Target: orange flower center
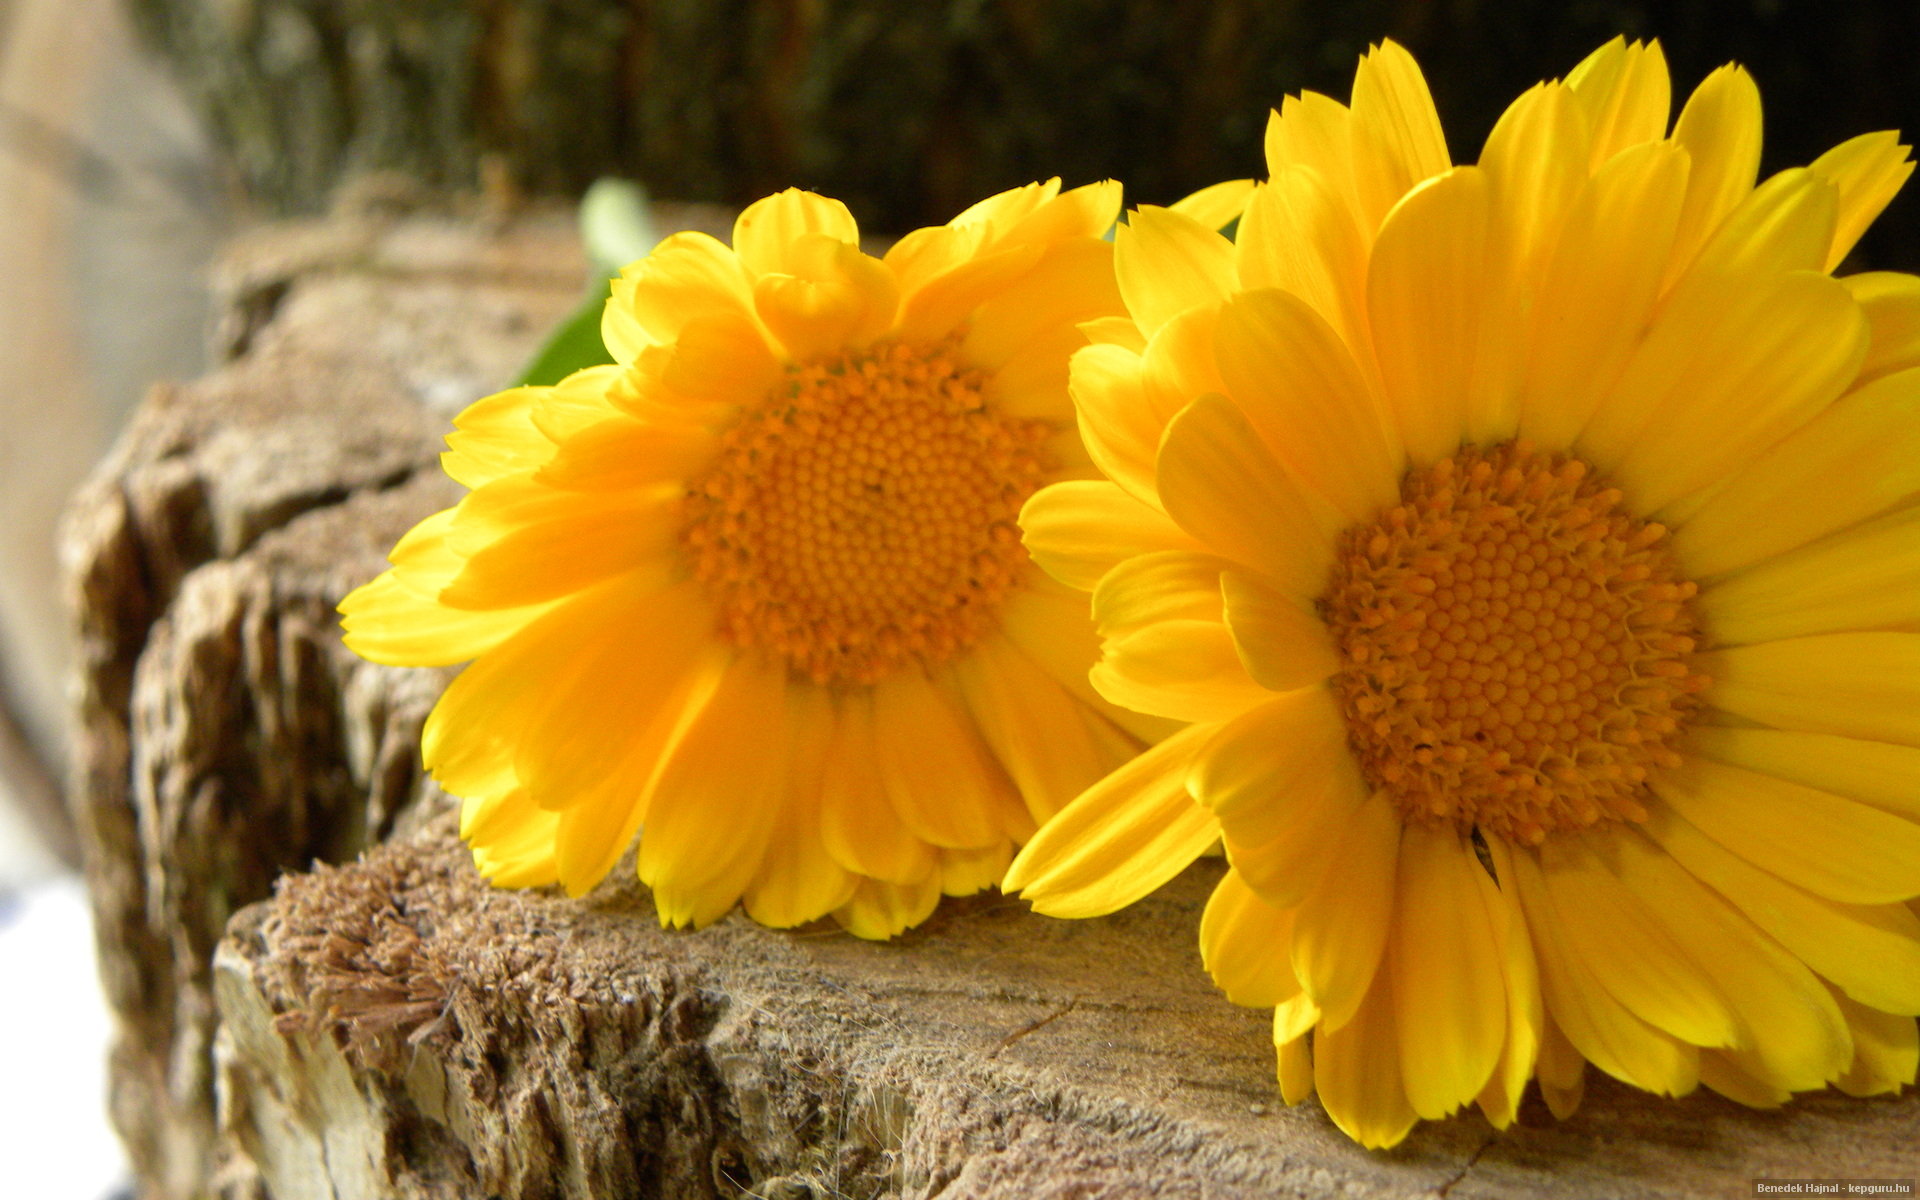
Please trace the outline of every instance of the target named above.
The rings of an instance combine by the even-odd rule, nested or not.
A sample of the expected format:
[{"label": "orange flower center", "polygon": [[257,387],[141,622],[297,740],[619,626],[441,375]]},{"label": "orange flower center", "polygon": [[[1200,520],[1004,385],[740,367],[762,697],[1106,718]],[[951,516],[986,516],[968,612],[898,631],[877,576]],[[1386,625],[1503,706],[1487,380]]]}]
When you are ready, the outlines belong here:
[{"label": "orange flower center", "polygon": [[1689,604],[1698,587],[1681,577],[1663,541],[1666,529],[1621,510],[1622,493],[1594,478],[1585,463],[1513,443],[1486,450],[1472,448],[1405,476],[1398,505],[1344,534],[1322,609],[1344,662],[1333,683],[1348,719],[1350,742],[1370,783],[1390,794],[1406,820],[1478,830],[1533,845],[1551,833],[1612,820],[1643,821],[1645,783],[1654,768],[1678,764],[1674,741],[1709,681],[1690,664],[1702,632]]},{"label": "orange flower center", "polygon": [[952,345],[887,344],[790,367],[785,382],[726,434],[720,460],[690,489],[682,541],[720,610],[724,637],[783,657],[795,673],[818,682],[872,683],[913,662],[936,663],[970,646],[989,629],[1028,561],[1015,524],[1020,506],[1043,480],[1046,424],[996,414],[982,398],[982,374],[957,362]]}]

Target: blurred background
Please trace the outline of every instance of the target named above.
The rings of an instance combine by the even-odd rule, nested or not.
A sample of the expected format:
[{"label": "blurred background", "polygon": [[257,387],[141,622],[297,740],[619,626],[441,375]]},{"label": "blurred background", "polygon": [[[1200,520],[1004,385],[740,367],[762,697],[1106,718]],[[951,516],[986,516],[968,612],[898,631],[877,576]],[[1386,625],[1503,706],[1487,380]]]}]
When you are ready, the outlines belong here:
[{"label": "blurred background", "polygon": [[[1737,59],[1753,70],[1767,106],[1766,171],[1806,162],[1837,141],[1873,129],[1920,130],[1920,5],[1911,0],[1355,0],[1340,4],[1282,0],[601,0],[0,0],[0,1160],[28,1173],[3,1189],[26,1196],[99,1198],[122,1185],[99,1109],[99,1049],[107,1020],[93,993],[79,848],[64,811],[67,638],[59,587],[57,532],[60,509],[152,381],[191,378],[205,363],[208,268],[224,238],[255,222],[323,212],[340,200],[472,211],[575,196],[602,175],[639,179],[659,198],[740,203],[793,184],[843,197],[868,229],[891,235],[943,219],[988,193],[1035,178],[1124,179],[1131,203],[1169,201],[1209,182],[1264,173],[1259,148],[1268,108],[1304,87],[1345,99],[1357,55],[1384,35],[1408,44],[1426,68],[1457,160],[1471,160],[1505,103],[1538,79],[1560,75],[1613,34],[1661,39],[1674,73],[1677,101],[1719,63]],[[1898,200],[1856,252],[1853,267],[1920,268],[1920,202]]]}]

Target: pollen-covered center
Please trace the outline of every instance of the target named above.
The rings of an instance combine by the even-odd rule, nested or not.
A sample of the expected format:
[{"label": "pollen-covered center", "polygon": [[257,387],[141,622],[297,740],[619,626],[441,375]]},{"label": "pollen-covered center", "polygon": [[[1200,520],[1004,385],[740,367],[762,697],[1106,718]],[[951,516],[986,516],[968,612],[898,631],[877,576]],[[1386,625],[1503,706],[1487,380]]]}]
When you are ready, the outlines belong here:
[{"label": "pollen-covered center", "polygon": [[913,661],[936,663],[969,646],[988,630],[1027,561],[1015,521],[1020,507],[1043,479],[1046,424],[997,414],[982,398],[983,376],[957,362],[951,345],[889,344],[792,367],[764,404],[729,430],[717,464],[690,489],[683,542],[721,611],[721,632],[736,644],[778,654],[794,672],[818,682],[872,683]]},{"label": "pollen-covered center", "polygon": [[1404,478],[1400,504],[1344,534],[1322,608],[1343,660],[1334,682],[1348,721],[1350,742],[1370,783],[1388,793],[1408,820],[1473,828],[1532,845],[1554,832],[1611,820],[1645,820],[1644,786],[1653,768],[1678,763],[1673,744],[1708,680],[1691,665],[1701,634],[1690,603],[1698,587],[1681,577],[1664,542],[1665,528],[1622,511],[1622,492],[1596,480],[1583,462],[1513,443],[1486,450],[1470,448]]}]

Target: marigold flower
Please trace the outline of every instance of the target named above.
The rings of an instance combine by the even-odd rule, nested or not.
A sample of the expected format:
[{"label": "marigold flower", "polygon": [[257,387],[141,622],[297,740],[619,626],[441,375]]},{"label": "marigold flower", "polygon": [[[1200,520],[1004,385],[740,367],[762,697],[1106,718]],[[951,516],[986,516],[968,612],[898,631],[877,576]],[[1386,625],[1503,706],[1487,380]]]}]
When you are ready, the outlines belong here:
[{"label": "marigold flower", "polygon": [[887,937],[925,918],[940,897],[992,885],[1034,825],[1170,725],[1108,706],[1085,685],[1097,646],[1083,598],[1032,568],[1014,525],[1019,506],[1041,484],[1092,473],[1065,390],[1068,354],[1086,340],[1077,326],[1122,313],[1103,234],[1119,210],[1117,183],[1061,191],[1057,180],[1006,192],[870,258],[843,204],[793,190],[754,203],[737,219],[731,248],[699,232],[674,235],[615,281],[603,331],[618,363],[484,399],[458,418],[443,465],[471,493],[413,529],[392,551],[393,568],[342,603],[349,646],[376,662],[415,666],[472,662],[436,705],[423,735],[426,766],[463,804],[460,826],[482,872],[501,886],[560,884],[576,895],[599,882],[638,833],[638,868],[665,923],[703,925],[741,901],[757,921],[786,927],[830,913],[860,936]]},{"label": "marigold flower", "polygon": [[1753,1106],[1832,1083],[1854,1094],[1894,1091],[1915,1076],[1920,987],[1920,585],[1920,279],[1902,274],[1829,275],[1913,169],[1894,134],[1869,134],[1755,186],[1762,112],[1754,83],[1735,65],[1710,75],[1669,130],[1669,79],[1658,47],[1615,41],[1510,107],[1474,166],[1452,166],[1424,79],[1404,49],[1383,43],[1360,62],[1350,108],[1318,94],[1289,99],[1268,128],[1269,179],[1251,199],[1234,244],[1177,214],[1145,208],[1121,231],[1114,265],[1133,323],[1107,323],[1072,362],[1071,386],[1090,453],[1109,479],[1055,484],[1030,499],[1021,519],[1036,559],[1060,580],[1089,591],[1104,648],[1092,680],[1115,703],[1192,724],[1076,799],[1017,858],[1005,884],[1062,916],[1108,912],[1157,886],[1221,836],[1231,865],[1200,923],[1205,965],[1233,1002],[1274,1008],[1280,1090],[1292,1102],[1315,1091],[1342,1130],[1376,1148],[1474,1101],[1504,1128],[1534,1075],[1556,1113],[1578,1103],[1585,1064],[1659,1094],[1706,1086]]}]

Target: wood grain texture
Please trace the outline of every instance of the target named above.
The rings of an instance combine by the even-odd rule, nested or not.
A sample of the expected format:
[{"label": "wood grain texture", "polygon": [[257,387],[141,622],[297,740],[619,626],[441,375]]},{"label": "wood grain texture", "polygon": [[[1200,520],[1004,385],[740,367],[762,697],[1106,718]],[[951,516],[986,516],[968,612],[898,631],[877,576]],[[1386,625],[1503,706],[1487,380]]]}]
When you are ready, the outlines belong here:
[{"label": "wood grain texture", "polygon": [[1219,864],[1204,863],[1133,909],[1095,922],[1052,922],[994,894],[945,905],[926,926],[890,944],[864,943],[827,927],[771,933],[734,916],[698,934],[660,931],[628,861],[589,897],[491,890],[452,835],[451,801],[419,777],[418,726],[450,674],[366,665],[340,647],[331,608],[378,569],[398,533],[455,495],[432,462],[447,413],[506,379],[544,327],[577,300],[582,263],[563,221],[539,217],[487,227],[353,217],[264,231],[234,250],[220,282],[235,358],[196,384],[156,391],[71,516],[67,549],[85,664],[82,823],[108,988],[120,1023],[113,1106],[148,1197],[783,1197],[1447,1197],[1741,1195],[1752,1176],[1912,1176],[1920,1101],[1811,1096],[1777,1112],[1751,1112],[1707,1094],[1669,1103],[1596,1079],[1582,1112],[1560,1124],[1530,1099],[1519,1128],[1497,1135],[1476,1115],[1426,1125],[1392,1154],[1367,1154],[1339,1135],[1316,1106],[1278,1104],[1265,1014],[1228,1006],[1200,971],[1194,929]]}]

